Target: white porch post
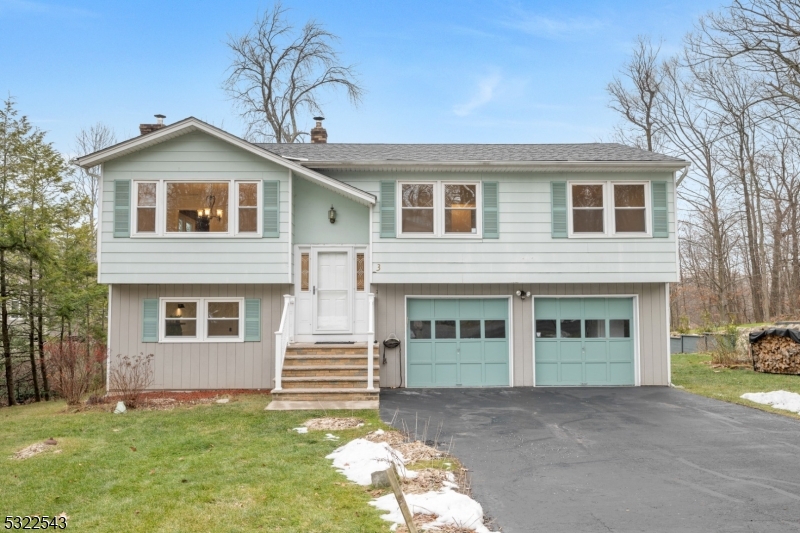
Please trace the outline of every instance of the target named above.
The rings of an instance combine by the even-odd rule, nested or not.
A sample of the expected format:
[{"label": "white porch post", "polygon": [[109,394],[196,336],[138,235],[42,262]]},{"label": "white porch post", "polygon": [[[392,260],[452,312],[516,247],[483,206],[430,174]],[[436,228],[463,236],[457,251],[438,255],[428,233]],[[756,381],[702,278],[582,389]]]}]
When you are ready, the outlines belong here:
[{"label": "white porch post", "polygon": [[373,362],[374,358],[374,342],[375,338],[374,325],[374,294],[370,291],[367,296],[368,298],[368,327],[367,350],[368,375],[367,390],[374,390],[373,380],[374,376]]}]

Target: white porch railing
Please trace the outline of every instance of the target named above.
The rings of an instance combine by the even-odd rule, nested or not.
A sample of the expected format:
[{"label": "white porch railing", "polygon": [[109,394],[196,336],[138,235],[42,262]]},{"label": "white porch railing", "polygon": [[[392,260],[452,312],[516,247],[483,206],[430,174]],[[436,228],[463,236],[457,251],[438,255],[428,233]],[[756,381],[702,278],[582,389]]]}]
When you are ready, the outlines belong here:
[{"label": "white porch railing", "polygon": [[374,316],[374,301],[375,295],[371,291],[368,295],[368,314],[367,318],[368,322],[367,351],[367,363],[368,373],[367,390],[374,390],[373,382],[374,372],[373,366],[374,362],[374,343],[375,339]]},{"label": "white porch railing", "polygon": [[289,343],[294,341],[295,327],[295,298],[290,295],[284,295],[284,307],[279,329],[275,334],[275,375],[274,379],[275,385],[273,390],[278,391],[282,390],[282,386],[281,382],[282,376],[282,370],[286,352],[286,348]]}]

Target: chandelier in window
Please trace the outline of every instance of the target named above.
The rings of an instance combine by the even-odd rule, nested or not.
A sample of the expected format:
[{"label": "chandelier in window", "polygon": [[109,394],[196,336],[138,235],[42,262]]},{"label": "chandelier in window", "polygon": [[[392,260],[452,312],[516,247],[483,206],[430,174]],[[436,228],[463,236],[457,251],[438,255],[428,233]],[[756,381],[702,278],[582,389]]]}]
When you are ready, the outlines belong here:
[{"label": "chandelier in window", "polygon": [[217,198],[213,195],[208,195],[205,200],[205,207],[197,210],[198,221],[201,221],[207,223],[214,219],[221,221],[223,216],[223,209],[218,208],[215,211],[214,206]]}]

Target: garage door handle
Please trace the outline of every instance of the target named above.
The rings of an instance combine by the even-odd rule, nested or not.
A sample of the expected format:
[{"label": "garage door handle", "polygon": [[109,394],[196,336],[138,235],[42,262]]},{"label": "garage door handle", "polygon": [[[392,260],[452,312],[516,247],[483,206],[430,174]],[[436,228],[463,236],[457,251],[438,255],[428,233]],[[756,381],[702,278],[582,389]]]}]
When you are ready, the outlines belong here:
[{"label": "garage door handle", "polygon": [[312,293],[314,296],[316,293],[316,288],[317,287],[313,286]]}]

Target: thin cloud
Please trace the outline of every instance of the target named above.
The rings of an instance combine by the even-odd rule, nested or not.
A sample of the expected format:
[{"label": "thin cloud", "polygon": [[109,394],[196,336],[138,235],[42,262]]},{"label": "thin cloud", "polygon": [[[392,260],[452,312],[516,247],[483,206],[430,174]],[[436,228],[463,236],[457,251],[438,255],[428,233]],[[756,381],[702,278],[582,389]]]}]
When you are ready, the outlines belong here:
[{"label": "thin cloud", "polygon": [[495,98],[497,89],[501,80],[501,75],[494,73],[478,81],[476,93],[473,96],[467,103],[454,106],[453,111],[457,116],[467,116],[477,109],[484,106],[490,102]]},{"label": "thin cloud", "polygon": [[503,26],[521,31],[534,36],[551,39],[566,39],[593,34],[607,27],[609,23],[597,18],[555,18],[533,13],[520,9],[515,9],[514,17],[499,21]]},{"label": "thin cloud", "polygon": [[60,17],[82,17],[97,18],[99,15],[93,11],[77,8],[28,0],[0,0],[0,15],[13,12],[55,16]]}]

